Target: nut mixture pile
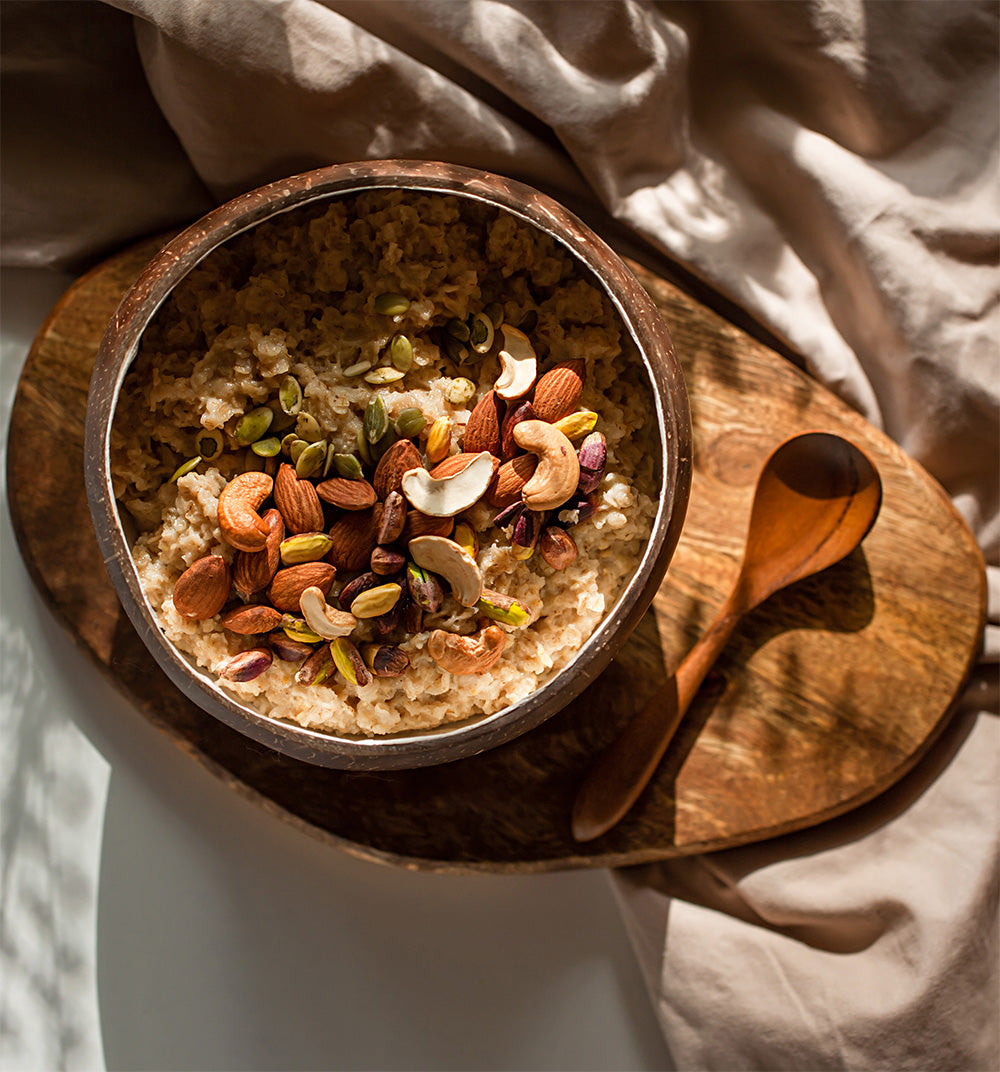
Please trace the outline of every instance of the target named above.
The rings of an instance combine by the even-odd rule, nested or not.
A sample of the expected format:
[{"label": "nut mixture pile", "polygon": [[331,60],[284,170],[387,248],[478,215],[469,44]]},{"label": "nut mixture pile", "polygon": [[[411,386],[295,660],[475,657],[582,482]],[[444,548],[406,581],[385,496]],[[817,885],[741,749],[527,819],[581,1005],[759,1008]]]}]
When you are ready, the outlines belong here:
[{"label": "nut mixture pile", "polygon": [[149,331],[116,413],[113,456],[117,495],[141,529],[133,551],[141,579],[168,637],[249,704],[268,714],[339,732],[375,734],[434,725],[501,708],[533,690],[564,666],[602,618],[638,560],[653,514],[651,456],[639,432],[648,414],[641,374],[621,357],[618,324],[607,300],[554,242],[510,217],[450,197],[371,193],[262,227],[230,244],[189,276]]}]

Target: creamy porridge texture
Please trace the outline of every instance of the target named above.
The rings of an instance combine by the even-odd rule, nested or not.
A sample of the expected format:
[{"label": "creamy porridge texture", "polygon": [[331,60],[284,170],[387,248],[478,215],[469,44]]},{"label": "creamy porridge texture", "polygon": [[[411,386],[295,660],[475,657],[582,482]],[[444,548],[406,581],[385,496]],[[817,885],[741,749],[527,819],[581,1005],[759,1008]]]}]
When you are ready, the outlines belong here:
[{"label": "creamy porridge texture", "polygon": [[168,639],[248,706],[266,714],[335,733],[374,735],[430,727],[502,709],[540,687],[568,664],[613,605],[641,557],[655,514],[654,414],[642,368],[623,351],[623,328],[608,298],[557,242],[506,213],[451,195],[372,191],[279,216],[218,249],[180,283],[148,329],[122,390],[111,437],[116,498],[138,530],[132,553],[146,594]]}]

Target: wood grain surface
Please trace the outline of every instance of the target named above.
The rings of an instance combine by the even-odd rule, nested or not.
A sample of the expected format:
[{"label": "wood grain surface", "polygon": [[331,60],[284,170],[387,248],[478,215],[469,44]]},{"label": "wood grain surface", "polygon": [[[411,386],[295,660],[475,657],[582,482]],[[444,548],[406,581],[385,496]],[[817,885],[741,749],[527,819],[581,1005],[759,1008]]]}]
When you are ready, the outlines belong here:
[{"label": "wood grain surface", "polygon": [[[678,549],[653,606],[606,672],[574,703],[535,731],[481,756],[433,768],[385,773],[354,773],[311,767],[251,743],[190,703],[164,676],[122,612],[98,552],[84,493],[83,425],[89,376],[102,331],[125,290],[161,242],[152,239],[113,258],[80,279],[58,303],[33,344],[14,403],[8,449],[8,493],[17,539],[34,581],[57,615],[149,721],[236,790],[340,848],[371,859],[424,869],[525,871],[637,863],[742,844],[810,826],[872,799],[913,767],[940,731],[979,647],[985,615],[985,569],[972,535],[934,481],[886,438],[781,357],[639,265],[631,265],[664,314],[684,366],[692,406],[695,466],[688,516]],[[589,765],[633,711],[657,690],[713,616],[738,572],[754,481],[768,450],[788,435],[808,428],[839,432],[861,446],[877,465],[884,485],[883,511],[860,550],[838,565],[773,597],[746,618],[702,687],[656,776],[626,819],[603,837],[581,846],[571,839],[569,819],[574,794]]]}]

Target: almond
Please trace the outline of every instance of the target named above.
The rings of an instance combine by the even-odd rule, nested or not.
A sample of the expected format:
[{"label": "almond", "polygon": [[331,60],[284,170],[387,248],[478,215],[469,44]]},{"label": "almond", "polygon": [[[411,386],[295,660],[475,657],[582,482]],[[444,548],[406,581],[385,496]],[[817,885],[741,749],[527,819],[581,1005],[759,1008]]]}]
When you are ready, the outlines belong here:
[{"label": "almond", "polygon": [[411,507],[407,512],[401,541],[405,544],[419,536],[434,535],[448,537],[454,528],[454,519],[449,517],[431,517]]},{"label": "almond", "polygon": [[333,544],[327,558],[338,570],[349,571],[356,571],[364,569],[369,565],[371,553],[376,547],[382,511],[381,503],[367,510],[349,513],[331,527],[329,533]]},{"label": "almond", "polygon": [[353,480],[340,477],[335,477],[324,481],[316,486],[317,495],[323,501],[341,509],[355,511],[370,508],[376,501],[376,493],[371,484],[364,480]]},{"label": "almond", "polygon": [[279,611],[289,613],[298,613],[300,596],[305,589],[311,587],[320,588],[324,595],[328,594],[337,571],[334,566],[326,562],[315,561],[295,565],[279,570],[268,587],[267,596],[273,606]]},{"label": "almond", "polygon": [[[461,453],[449,457],[434,467],[430,472],[431,478],[440,479],[456,475],[464,470],[479,455],[471,453]],[[493,456],[493,469],[494,475],[500,464],[499,457]]]},{"label": "almond", "polygon": [[237,551],[234,556],[232,577],[234,586],[238,592],[245,596],[249,596],[265,589],[273,578],[280,564],[280,545],[285,536],[284,522],[278,510],[271,508],[261,517],[269,529],[265,550],[254,552]]},{"label": "almond", "polygon": [[581,394],[585,377],[585,362],[579,358],[561,363],[542,375],[536,383],[532,402],[537,419],[551,423],[569,414],[575,408]]},{"label": "almond", "polygon": [[384,500],[390,492],[400,490],[402,477],[406,471],[422,467],[422,460],[419,451],[412,441],[404,439],[396,442],[389,448],[379,461],[373,477],[374,490],[379,500]]},{"label": "almond", "polygon": [[282,614],[272,606],[264,604],[252,604],[233,609],[222,616],[220,622],[225,629],[243,635],[250,635],[267,633],[278,627],[282,619]]},{"label": "almond", "polygon": [[486,494],[486,500],[496,509],[503,509],[520,500],[522,490],[528,481],[534,474],[537,464],[537,457],[533,454],[521,454],[500,466],[492,483]]},{"label": "almond", "polygon": [[526,400],[513,406],[504,421],[501,431],[501,457],[505,460],[511,459],[522,452],[513,437],[513,430],[521,421],[537,419],[537,415],[531,403]]},{"label": "almond", "polygon": [[308,479],[299,478],[293,466],[283,462],[279,467],[274,483],[274,496],[275,504],[282,516],[289,533],[297,534],[322,530],[324,526],[324,517],[321,503],[315,487]]},{"label": "almond", "polygon": [[467,423],[463,443],[463,451],[474,454],[484,451],[488,451],[499,458],[501,454],[501,428],[506,404],[492,389],[482,397],[473,410]]},{"label": "almond", "polygon": [[174,587],[173,594],[174,607],[183,617],[194,620],[202,620],[214,617],[219,613],[229,597],[231,576],[229,564],[219,555],[211,554],[197,560],[181,574]]}]

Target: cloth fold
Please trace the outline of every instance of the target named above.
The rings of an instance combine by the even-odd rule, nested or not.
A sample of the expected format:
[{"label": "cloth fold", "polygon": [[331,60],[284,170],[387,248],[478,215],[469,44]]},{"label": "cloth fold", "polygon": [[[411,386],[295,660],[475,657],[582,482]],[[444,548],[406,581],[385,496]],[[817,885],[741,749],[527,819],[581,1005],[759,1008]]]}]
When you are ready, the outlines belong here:
[{"label": "cloth fold", "polygon": [[[270,180],[327,163],[387,156],[441,159],[509,174],[552,193],[591,221],[621,225],[739,306],[802,358],[810,373],[897,441],[940,481],[977,536],[990,568],[990,621],[982,658],[946,740],[897,798],[789,839],[626,871],[616,876],[620,904],[678,1068],[996,1068],[1000,1063],[997,1035],[998,730],[995,663],[1000,653],[1000,411],[997,153],[998,6],[976,0],[811,0],[678,3],[338,0],[173,0],[114,0],[115,35],[129,14],[148,90],[130,100],[127,113],[149,115],[149,135],[126,144],[108,139],[52,184],[31,184],[40,166],[24,139],[8,139],[4,185],[5,258],[16,263],[72,260]],[[92,192],[110,182],[116,211]],[[113,66],[129,70],[136,56],[121,52]],[[108,93],[109,115],[125,106]]]}]

